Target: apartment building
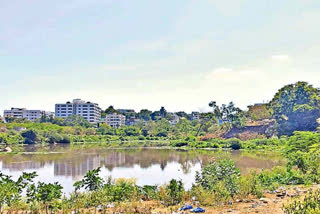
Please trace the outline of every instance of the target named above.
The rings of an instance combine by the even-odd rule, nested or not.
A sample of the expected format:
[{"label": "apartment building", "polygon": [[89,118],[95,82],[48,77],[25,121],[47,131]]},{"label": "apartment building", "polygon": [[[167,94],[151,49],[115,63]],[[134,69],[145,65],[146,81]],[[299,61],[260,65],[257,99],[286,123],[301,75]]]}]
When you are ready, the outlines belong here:
[{"label": "apartment building", "polygon": [[109,125],[114,128],[117,128],[121,126],[125,125],[126,117],[123,115],[118,114],[114,113],[112,114],[110,114],[106,115],[105,122]]},{"label": "apartment building", "polygon": [[101,109],[97,103],[87,102],[80,99],[75,99],[71,102],[68,102],[55,105],[55,116],[59,118],[64,118],[68,117],[72,115],[77,115],[81,116],[87,120],[91,123],[96,123],[100,122],[101,114]]},{"label": "apartment building", "polygon": [[4,118],[10,117],[23,119],[23,118],[27,119],[31,121],[35,121],[36,119],[40,119],[41,117],[46,115],[46,112],[41,110],[28,110],[25,108],[11,108],[11,110],[4,110]]}]

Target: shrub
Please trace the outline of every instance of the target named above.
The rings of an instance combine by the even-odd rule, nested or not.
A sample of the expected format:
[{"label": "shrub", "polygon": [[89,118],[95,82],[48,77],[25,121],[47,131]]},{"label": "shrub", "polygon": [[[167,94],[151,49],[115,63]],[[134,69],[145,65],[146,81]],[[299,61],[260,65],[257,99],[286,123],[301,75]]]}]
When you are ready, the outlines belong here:
[{"label": "shrub", "polygon": [[285,214],[319,214],[320,212],[320,190],[319,190],[312,192],[311,190],[308,194],[303,200],[296,200],[292,203],[283,207],[285,208],[283,209]]},{"label": "shrub", "polygon": [[27,130],[21,133],[22,137],[26,138],[25,139],[25,143],[28,144],[33,144],[39,142],[40,142],[39,135],[37,131],[35,130],[30,129],[32,130]]},{"label": "shrub", "polygon": [[182,181],[178,181],[174,179],[172,179],[169,183],[169,184],[165,186],[161,186],[159,190],[159,194],[160,200],[162,200],[167,206],[174,205],[175,205],[182,202],[184,190]]},{"label": "shrub", "polygon": [[222,183],[225,185],[226,189],[230,195],[231,196],[232,196],[239,192],[239,183],[240,171],[235,165],[233,161],[229,159],[221,159],[216,162],[212,162],[208,165],[203,168],[201,172],[202,173],[197,172],[196,179],[196,184],[201,186],[205,189],[215,192],[219,191],[220,183]]},{"label": "shrub", "polygon": [[244,199],[251,195],[254,196],[258,196],[256,197],[261,198],[263,195],[263,189],[261,185],[257,174],[255,173],[257,172],[253,172],[246,176],[241,176],[240,181],[240,187],[238,195],[241,199]]},{"label": "shrub", "polygon": [[44,207],[47,214],[48,213],[48,209],[51,210],[57,206],[56,202],[61,198],[62,194],[62,186],[57,183],[52,183],[46,184],[42,182],[40,182],[36,185],[32,184],[27,190],[27,194],[28,202],[36,203],[37,202],[41,203]]},{"label": "shrub", "polygon": [[191,190],[192,197],[193,196],[195,196],[196,200],[200,202],[201,205],[206,206],[212,206],[216,204],[215,200],[216,200],[214,193],[205,189],[201,186],[193,186]]},{"label": "shrub", "polygon": [[303,184],[305,183],[304,176],[300,171],[291,169],[289,171],[287,168],[283,167],[276,167],[271,170],[266,170],[261,172],[258,176],[258,178],[262,186],[269,189],[275,189],[275,188],[278,184],[291,185]]},{"label": "shrub", "polygon": [[106,191],[109,196],[111,202],[118,202],[123,201],[136,200],[138,191],[136,187],[135,180],[133,179],[127,179],[119,178],[121,179],[117,179],[115,183],[113,184],[110,182],[108,183],[103,187]]},{"label": "shrub", "polygon": [[144,186],[139,188],[139,191],[143,200],[153,200],[158,199],[158,186],[156,185],[153,186],[147,185]]}]

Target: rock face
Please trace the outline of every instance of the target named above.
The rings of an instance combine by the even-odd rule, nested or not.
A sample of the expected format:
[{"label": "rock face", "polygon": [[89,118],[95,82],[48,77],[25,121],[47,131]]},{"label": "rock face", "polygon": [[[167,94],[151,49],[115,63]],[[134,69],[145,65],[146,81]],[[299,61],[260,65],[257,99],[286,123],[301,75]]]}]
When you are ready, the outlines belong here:
[{"label": "rock face", "polygon": [[273,121],[269,121],[269,123],[260,125],[251,125],[240,128],[234,127],[224,134],[223,138],[232,138],[237,137],[241,134],[245,133],[250,134],[256,133],[257,134],[264,135],[268,137],[271,137],[273,133],[269,130],[274,126],[275,122]]}]

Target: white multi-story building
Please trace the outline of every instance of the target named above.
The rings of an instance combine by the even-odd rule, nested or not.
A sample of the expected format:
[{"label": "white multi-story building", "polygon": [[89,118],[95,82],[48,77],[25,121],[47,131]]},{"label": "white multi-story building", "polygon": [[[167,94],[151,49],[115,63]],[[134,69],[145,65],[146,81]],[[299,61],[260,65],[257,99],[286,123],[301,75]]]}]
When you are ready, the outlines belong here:
[{"label": "white multi-story building", "polygon": [[101,110],[98,104],[96,103],[87,102],[80,99],[74,99],[72,103],[71,102],[67,102],[62,104],[56,104],[55,107],[55,116],[59,118],[64,118],[68,117],[72,115],[77,115],[81,116],[86,119],[91,123],[96,123],[100,122],[101,114]]},{"label": "white multi-story building", "polygon": [[105,122],[109,125],[114,128],[117,128],[121,126],[125,125],[126,117],[123,115],[118,114],[114,113],[112,114],[110,114],[106,115]]},{"label": "white multi-story building", "polygon": [[4,110],[4,118],[10,117],[23,119],[23,118],[27,119],[31,121],[35,121],[36,119],[40,119],[41,117],[46,115],[45,112],[46,111],[38,110],[28,110],[25,108],[11,108],[11,110]]}]

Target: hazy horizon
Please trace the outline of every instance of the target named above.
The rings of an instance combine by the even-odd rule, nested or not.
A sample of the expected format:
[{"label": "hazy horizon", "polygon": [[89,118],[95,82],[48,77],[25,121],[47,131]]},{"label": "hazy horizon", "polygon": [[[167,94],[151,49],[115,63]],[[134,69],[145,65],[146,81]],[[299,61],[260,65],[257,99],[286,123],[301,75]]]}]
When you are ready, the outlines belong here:
[{"label": "hazy horizon", "polygon": [[320,88],[320,45],[319,38],[320,2],[316,0],[288,0],[280,1],[260,0],[213,0],[157,1],[139,0],[135,1],[123,0],[72,0],[68,1],[58,0],[49,2],[36,0],[25,1],[13,0],[5,0],[0,3],[0,17],[3,22],[0,26],[0,87],[1,93],[0,115],[4,115],[2,110],[17,107],[54,111],[54,104],[69,101],[75,98],[96,102],[104,109],[111,105],[117,108],[143,109],[158,110],[162,105],[169,111],[200,111],[207,110],[209,101],[216,100],[219,104],[232,102],[244,109],[248,105],[270,100],[280,87],[299,81],[306,81]]}]

